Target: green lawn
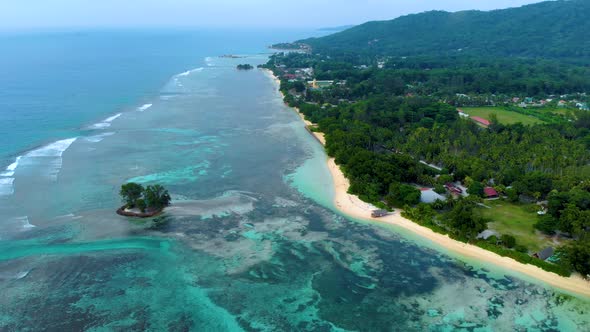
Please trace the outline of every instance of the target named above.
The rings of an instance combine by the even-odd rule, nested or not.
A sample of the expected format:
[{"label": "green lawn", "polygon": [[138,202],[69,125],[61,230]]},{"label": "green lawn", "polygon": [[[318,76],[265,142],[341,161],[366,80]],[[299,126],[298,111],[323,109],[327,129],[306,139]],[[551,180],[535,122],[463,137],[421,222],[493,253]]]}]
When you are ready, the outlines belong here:
[{"label": "green lawn", "polygon": [[551,241],[546,237],[541,234],[534,229],[534,225],[537,221],[538,216],[536,215],[537,208],[534,204],[524,205],[511,203],[507,201],[497,200],[495,201],[486,201],[484,204],[492,208],[491,209],[481,208],[479,210],[484,218],[485,217],[493,222],[488,223],[488,228],[492,229],[502,234],[508,234],[514,236],[519,244],[526,246],[530,251],[538,251],[546,247],[551,245]]},{"label": "green lawn", "polygon": [[535,117],[522,114],[506,110],[502,108],[496,107],[461,107],[460,109],[471,116],[477,116],[489,120],[490,118],[490,114],[495,113],[499,122],[503,124],[512,124],[520,122],[525,125],[539,124],[544,122],[543,121]]},{"label": "green lawn", "polygon": [[543,107],[535,110],[539,111],[537,112],[544,113],[549,113],[566,116],[572,116],[573,114],[572,115],[573,110],[572,109],[564,108],[555,108],[547,107]]}]

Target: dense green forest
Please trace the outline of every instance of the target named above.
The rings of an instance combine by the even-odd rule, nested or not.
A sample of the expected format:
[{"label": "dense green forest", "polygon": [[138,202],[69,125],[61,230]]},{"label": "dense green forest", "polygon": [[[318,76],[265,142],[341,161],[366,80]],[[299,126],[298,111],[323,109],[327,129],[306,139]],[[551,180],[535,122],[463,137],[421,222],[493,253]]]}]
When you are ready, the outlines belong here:
[{"label": "dense green forest", "polygon": [[443,97],[458,94],[490,94],[489,98],[503,99],[502,95],[518,95],[536,97],[565,94],[573,92],[590,91],[590,67],[562,63],[555,60],[491,58],[487,57],[420,57],[383,61],[383,68],[372,66],[356,66],[349,62],[329,58],[325,56],[296,53],[281,59],[288,68],[314,67],[317,79],[326,80],[347,80],[353,87],[340,97],[347,98],[356,98],[375,93],[403,94],[410,93]]},{"label": "dense green forest", "polygon": [[[585,92],[590,91],[590,69],[587,64],[590,47],[585,31],[590,31],[588,20],[582,13],[589,9],[589,2],[575,0],[549,2],[493,12],[427,13],[407,16],[388,22],[373,22],[326,37],[296,42],[294,48],[305,49],[310,44],[309,52],[275,54],[265,66],[281,78],[281,88],[287,104],[297,108],[325,134],[327,153],[335,159],[351,182],[350,193],[383,208],[403,207],[405,216],[434,230],[563,275],[573,270],[590,276],[590,112],[582,110],[589,99]],[[547,236],[556,236],[562,244],[551,263],[532,257],[530,250],[508,234],[486,240],[475,238],[490,223],[478,211],[485,198],[484,187],[492,187],[507,204],[537,204],[546,210],[536,220],[535,228]],[[531,125],[501,123],[493,113],[485,125],[461,116],[456,109],[462,105],[485,106],[503,105],[504,110],[537,118]],[[527,108],[542,101],[569,103],[568,116]],[[420,187],[429,187],[449,198],[428,204],[420,203]],[[446,195],[445,186],[452,182],[465,185],[469,197]],[[306,83],[311,79],[326,80],[326,86],[318,87]],[[529,100],[522,106],[515,105],[522,100]]]},{"label": "dense green forest", "polygon": [[327,37],[307,39],[301,42],[311,45],[317,54],[346,55],[361,56],[365,55],[400,56],[451,56],[459,54],[478,56],[484,54],[491,56],[566,59],[570,61],[586,63],[590,62],[590,46],[587,35],[590,30],[590,21],[587,14],[590,10],[590,2],[586,0],[562,0],[544,2],[521,7],[487,12],[475,11],[467,11],[452,13],[437,11],[405,16],[390,21],[378,22],[370,22]]}]

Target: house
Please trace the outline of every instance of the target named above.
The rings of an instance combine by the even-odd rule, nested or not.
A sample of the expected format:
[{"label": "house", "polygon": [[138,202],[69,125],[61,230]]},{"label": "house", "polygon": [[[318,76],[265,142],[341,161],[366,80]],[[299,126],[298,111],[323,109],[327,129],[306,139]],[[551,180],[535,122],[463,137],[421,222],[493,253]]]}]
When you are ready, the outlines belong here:
[{"label": "house", "polygon": [[496,236],[498,239],[500,236],[500,234],[495,231],[489,229],[482,232],[477,235],[477,239],[482,239],[486,240],[490,238],[492,236]]},{"label": "house", "polygon": [[328,80],[323,81],[319,81],[315,79],[312,81],[308,81],[308,85],[313,89],[320,89],[331,86],[333,85],[334,81],[326,81]]},{"label": "house", "polygon": [[567,104],[568,103],[564,100],[560,100],[557,105],[559,107],[565,107]]},{"label": "house", "polygon": [[546,260],[554,254],[554,249],[551,247],[547,247],[541,251],[534,254],[533,253],[533,257],[543,260]]},{"label": "house", "polygon": [[303,68],[302,70],[305,74],[310,76],[313,75],[313,68]]},{"label": "house", "polygon": [[474,116],[472,116],[471,119],[481,126],[487,127],[492,123],[488,120],[480,117]]},{"label": "house", "polygon": [[446,201],[446,197],[443,196],[437,193],[431,188],[419,188],[421,192],[421,194],[420,201],[427,204],[436,202],[438,200],[442,201]]},{"label": "house", "polygon": [[487,199],[489,199],[498,198],[499,196],[498,192],[493,188],[491,187],[485,187],[484,190],[484,194]]},{"label": "house", "polygon": [[463,193],[463,190],[459,188],[452,183],[447,183],[446,185],[445,183],[445,187],[451,194],[455,194],[460,195]]},{"label": "house", "polygon": [[380,210],[373,210],[370,217],[375,218],[383,217],[388,215],[388,211],[386,210],[378,209]]},{"label": "house", "polygon": [[465,113],[463,110],[459,109],[457,109],[458,113],[458,114],[460,117],[469,118],[469,114]]}]

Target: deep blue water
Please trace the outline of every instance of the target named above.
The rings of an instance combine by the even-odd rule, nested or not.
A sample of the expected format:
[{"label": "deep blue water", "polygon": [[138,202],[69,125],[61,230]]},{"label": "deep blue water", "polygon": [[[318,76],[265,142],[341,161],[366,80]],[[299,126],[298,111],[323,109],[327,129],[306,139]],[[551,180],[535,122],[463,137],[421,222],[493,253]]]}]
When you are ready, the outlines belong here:
[{"label": "deep blue water", "polygon": [[153,96],[175,74],[189,69],[203,66],[205,57],[226,54],[254,54],[268,52],[266,46],[276,42],[309,36],[318,33],[314,31],[280,30],[258,30],[142,31],[74,31],[43,33],[0,33],[0,130],[0,169],[10,164],[21,152],[43,144],[78,135],[84,126],[97,122],[111,114],[134,107]]}]

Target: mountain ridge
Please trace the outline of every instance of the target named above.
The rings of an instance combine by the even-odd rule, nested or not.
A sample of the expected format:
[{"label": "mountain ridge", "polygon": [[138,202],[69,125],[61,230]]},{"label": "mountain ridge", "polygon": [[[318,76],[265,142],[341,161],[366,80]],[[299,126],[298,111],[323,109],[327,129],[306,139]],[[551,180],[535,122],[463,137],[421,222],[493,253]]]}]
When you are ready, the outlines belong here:
[{"label": "mountain ridge", "polygon": [[298,42],[310,45],[316,53],[337,54],[362,54],[396,56],[432,56],[465,54],[474,55],[565,59],[590,63],[590,38],[586,36],[590,28],[590,21],[585,13],[590,12],[590,0],[559,0],[541,2],[520,7],[487,11],[479,11],[473,10],[457,12],[433,11],[407,15],[388,21],[372,21],[325,37],[304,39]]}]

